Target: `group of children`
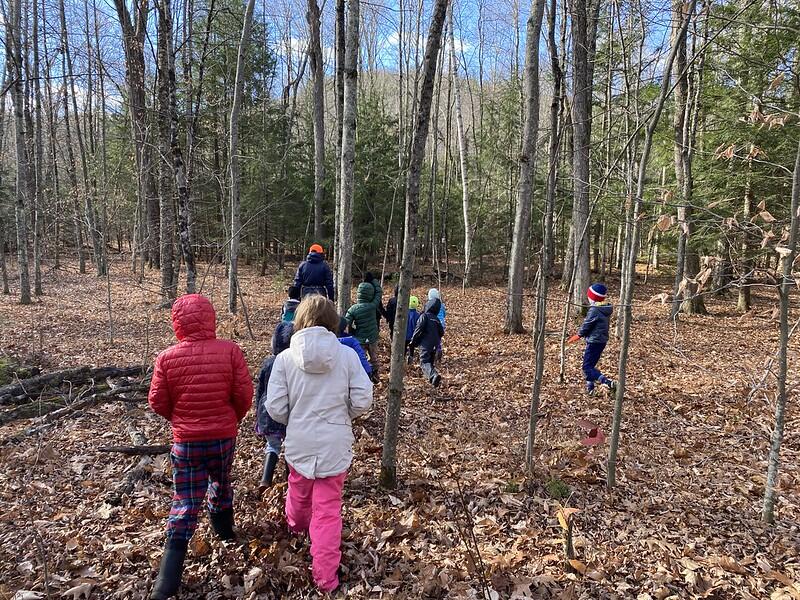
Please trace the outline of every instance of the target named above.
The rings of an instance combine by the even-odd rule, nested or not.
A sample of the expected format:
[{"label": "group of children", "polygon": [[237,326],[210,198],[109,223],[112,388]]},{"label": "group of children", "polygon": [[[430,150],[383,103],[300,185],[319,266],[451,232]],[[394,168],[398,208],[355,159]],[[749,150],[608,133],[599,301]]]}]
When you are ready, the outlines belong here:
[{"label": "group of children", "polygon": [[[292,286],[272,338],[272,355],[261,365],[256,392],[256,433],[266,441],[261,487],[271,486],[282,445],[289,473],[285,509],[288,528],[296,534],[308,534],[311,540],[312,576],[321,592],[337,589],[342,525],[341,510],[343,485],[353,457],[352,420],[370,410],[373,399],[373,381],[377,372],[378,314],[386,315],[393,336],[398,293],[382,309],[380,285],[369,274],[358,287],[357,301],[342,318],[331,301],[322,294],[309,294],[300,299],[300,290]],[[235,539],[231,471],[239,426],[249,410],[253,399],[252,380],[240,347],[232,341],[216,339],[216,314],[209,299],[193,293],[178,298],[172,306],[172,324],[178,343],[159,354],[156,360],[148,399],[152,409],[171,422],[173,437],[171,456],[174,490],[167,526],[165,547],[151,600],[164,600],[174,595],[180,586],[184,560],[202,508],[205,502],[213,531],[222,541]],[[439,291],[431,288],[421,315],[417,296],[410,296],[409,324],[405,332],[409,362],[419,347],[422,372],[435,387],[442,381],[435,367],[445,327],[445,309]],[[593,392],[595,383],[615,386],[595,368],[608,338],[608,319],[611,313],[604,286],[597,284],[588,290],[592,306],[580,331],[569,340],[587,339],[584,363],[588,390]]]}]

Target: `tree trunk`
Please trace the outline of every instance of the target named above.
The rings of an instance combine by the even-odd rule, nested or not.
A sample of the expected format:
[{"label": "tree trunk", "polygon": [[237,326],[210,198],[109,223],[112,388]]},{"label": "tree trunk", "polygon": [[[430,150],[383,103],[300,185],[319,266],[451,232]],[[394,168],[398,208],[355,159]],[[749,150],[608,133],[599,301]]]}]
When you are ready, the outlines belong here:
[{"label": "tree trunk", "polygon": [[21,0],[9,0],[9,9],[5,17],[6,39],[10,41],[6,57],[9,62],[9,70],[11,79],[10,90],[14,115],[15,131],[15,140],[17,171],[15,191],[15,215],[17,238],[17,251],[20,291],[20,304],[31,304],[31,293],[28,257],[28,235],[27,206],[31,203],[30,159],[25,137],[23,108],[24,100],[23,84],[24,78],[21,36],[22,25],[21,14]]},{"label": "tree trunk", "polygon": [[[519,177],[517,185],[517,199],[509,269],[509,279],[506,322],[504,328],[505,333],[524,333],[522,314],[523,310],[523,292],[525,259],[531,215],[531,210],[536,164],[536,144],[538,135],[539,115],[539,45],[545,0],[533,0],[531,4],[531,12],[527,22],[525,70],[525,122],[519,164]],[[547,273],[546,269],[540,269],[540,273]],[[553,129],[550,137],[556,137]],[[559,96],[556,90],[554,97]]]},{"label": "tree trunk", "polygon": [[[341,187],[341,167],[343,123],[344,87],[344,65],[346,49],[345,44],[345,0],[336,0],[335,31],[335,93],[336,125],[337,129],[336,142],[335,194],[334,237],[333,243],[335,271],[338,275],[339,269],[340,241],[339,236],[341,224],[341,201],[340,197]],[[402,24],[402,14],[400,18]]]},{"label": "tree trunk", "polygon": [[42,228],[44,201],[43,194],[44,188],[42,164],[44,155],[42,129],[43,124],[42,113],[42,96],[41,89],[39,43],[39,21],[40,11],[34,1],[33,14],[33,32],[32,39],[34,99],[34,135],[35,139],[34,150],[34,165],[35,196],[33,207],[33,251],[34,273],[34,294],[40,297],[43,293],[42,287],[41,258]]},{"label": "tree trunk", "polygon": [[314,163],[314,239],[319,242],[323,239],[323,206],[324,200],[325,152],[324,107],[324,83],[323,58],[321,46],[320,21],[320,10],[316,0],[308,0],[307,20],[309,25],[310,41],[309,51],[313,84],[312,94],[313,98]]},{"label": "tree trunk", "polygon": [[[406,212],[402,263],[401,268],[394,331],[405,331],[407,325],[409,301],[411,293],[417,238],[417,221],[421,172],[428,134],[437,59],[441,44],[442,32],[449,0],[436,0],[432,16],[425,52],[422,82],[411,149],[406,187]],[[392,350],[381,468],[380,483],[385,488],[395,488],[397,483],[397,459],[396,452],[405,365],[405,340],[403,335],[395,335],[392,340]]]},{"label": "tree trunk", "polygon": [[740,268],[737,304],[737,312],[746,313],[751,309],[751,289],[749,284],[753,263],[750,257],[753,238],[750,229],[752,225],[751,220],[753,208],[754,196],[752,185],[752,160],[748,159],[747,177],[745,185],[744,203],[741,228],[743,228],[741,245],[742,257],[739,267]]},{"label": "tree trunk", "polygon": [[772,433],[768,461],[768,468],[762,514],[762,520],[768,523],[774,522],[774,510],[780,454],[784,431],[787,392],[790,292],[795,283],[792,271],[797,252],[798,222],[798,210],[800,210],[800,143],[798,143],[797,155],[794,168],[791,201],[791,212],[788,247],[782,249],[782,279],[779,287],[780,307],[780,321],[777,393],[774,428]]},{"label": "tree trunk", "polygon": [[458,75],[458,64],[455,51],[455,41],[452,11],[452,6],[449,13],[450,61],[450,68],[455,105],[456,125],[459,153],[459,166],[462,189],[462,209],[464,229],[464,270],[463,287],[468,287],[471,267],[471,252],[473,233],[470,218],[470,197],[468,180],[466,139],[463,115],[460,85]]},{"label": "tree trunk", "polygon": [[[528,474],[532,474],[534,469],[534,451],[545,359],[546,314],[549,283],[549,266],[552,261],[553,239],[553,221],[555,206],[560,139],[559,115],[561,100],[563,74],[560,65],[558,51],[555,41],[555,24],[556,0],[550,0],[550,9],[548,13],[548,42],[553,78],[553,93],[550,108],[550,132],[547,187],[545,204],[544,229],[538,278],[536,306],[536,315],[534,327],[535,373],[531,393],[531,400],[526,448],[526,465]],[[536,10],[542,10],[545,4],[541,1],[541,8],[537,3]]]},{"label": "tree trunk", "polygon": [[340,314],[344,314],[350,306],[352,270],[353,242],[353,204],[356,120],[357,108],[357,86],[359,42],[360,0],[350,0],[347,22],[344,67],[344,96],[342,124],[341,173],[340,179],[339,242],[336,279],[338,299],[337,307]]},{"label": "tree trunk", "polygon": [[238,136],[239,132],[239,115],[242,101],[245,73],[245,55],[249,45],[255,0],[248,0],[245,11],[237,57],[237,61],[233,99],[230,116],[230,139],[229,152],[230,174],[230,209],[231,213],[230,232],[230,246],[228,300],[228,306],[231,313],[237,313],[238,277],[238,260],[240,240],[240,177]]},{"label": "tree trunk", "polygon": [[652,147],[654,134],[670,91],[671,72],[678,49],[677,39],[685,35],[697,0],[691,0],[686,12],[687,18],[681,22],[680,28],[665,63],[658,101],[647,125],[639,164],[632,218],[631,240],[627,251],[625,277],[622,283],[620,308],[622,321],[618,375],[607,469],[607,487],[611,488],[615,486],[616,469],[627,369],[627,362],[630,346],[630,332],[632,320],[632,304],[635,281],[635,270],[641,225],[640,216],[642,209],[647,167]]},{"label": "tree trunk", "polygon": [[158,21],[157,30],[158,96],[159,158],[158,162],[159,184],[161,295],[163,303],[170,304],[176,298],[176,288],[174,280],[175,268],[174,244],[175,230],[174,205],[174,191],[173,178],[177,175],[170,160],[170,154],[172,138],[171,87],[175,87],[174,59],[172,43],[172,15],[171,0],[157,0]]}]

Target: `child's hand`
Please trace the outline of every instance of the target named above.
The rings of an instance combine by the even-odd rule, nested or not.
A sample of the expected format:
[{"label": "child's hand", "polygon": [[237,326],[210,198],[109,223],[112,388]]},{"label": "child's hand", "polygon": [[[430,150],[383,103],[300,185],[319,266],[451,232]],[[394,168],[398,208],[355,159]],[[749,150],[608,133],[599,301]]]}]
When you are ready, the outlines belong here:
[{"label": "child's hand", "polygon": [[567,344],[571,345],[579,341],[580,340],[580,336],[576,334],[567,339]]}]

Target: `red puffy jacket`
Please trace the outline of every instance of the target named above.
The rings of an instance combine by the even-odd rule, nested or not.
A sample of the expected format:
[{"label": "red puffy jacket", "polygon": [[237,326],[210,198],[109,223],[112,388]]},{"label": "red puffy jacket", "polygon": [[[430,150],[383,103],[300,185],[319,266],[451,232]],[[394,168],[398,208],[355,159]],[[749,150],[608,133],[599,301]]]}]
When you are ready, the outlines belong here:
[{"label": "red puffy jacket", "polygon": [[155,412],[170,421],[175,442],[203,441],[236,437],[239,424],[251,407],[253,392],[252,379],[240,347],[232,341],[216,339],[216,317],[213,305],[204,295],[192,294],[179,297],[172,306],[173,328],[179,343],[161,352],[156,359],[148,400],[150,405]]}]

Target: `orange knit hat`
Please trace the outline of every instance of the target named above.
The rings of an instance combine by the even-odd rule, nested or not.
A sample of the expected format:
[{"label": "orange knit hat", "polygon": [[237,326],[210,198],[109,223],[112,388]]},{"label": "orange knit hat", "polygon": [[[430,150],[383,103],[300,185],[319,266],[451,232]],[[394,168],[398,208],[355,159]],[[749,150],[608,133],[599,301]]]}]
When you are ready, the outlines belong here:
[{"label": "orange knit hat", "polygon": [[319,244],[314,244],[310,245],[309,252],[315,252],[320,254],[324,254],[324,250],[322,246]]}]

